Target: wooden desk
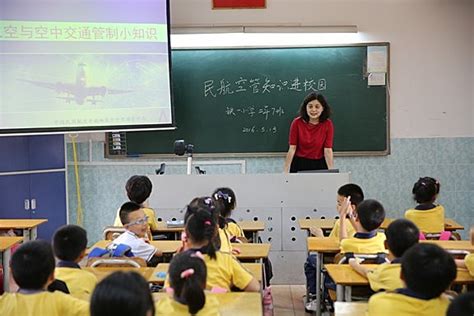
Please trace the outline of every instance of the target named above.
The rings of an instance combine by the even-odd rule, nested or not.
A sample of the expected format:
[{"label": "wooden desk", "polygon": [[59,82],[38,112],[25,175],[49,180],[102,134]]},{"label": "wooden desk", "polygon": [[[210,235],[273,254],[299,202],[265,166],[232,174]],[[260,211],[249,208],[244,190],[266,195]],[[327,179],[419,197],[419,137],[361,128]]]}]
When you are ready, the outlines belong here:
[{"label": "wooden desk", "polygon": [[[452,219],[448,218],[445,218],[445,230],[448,231],[464,230],[464,226],[461,225]],[[386,229],[388,226],[394,219],[387,218],[381,226],[381,229]]]},{"label": "wooden desk", "polygon": [[0,230],[21,229],[23,232],[23,237],[25,241],[31,240],[35,240],[37,237],[37,227],[42,224],[48,221],[47,219],[0,219]]},{"label": "wooden desk", "polygon": [[[215,296],[219,302],[219,311],[221,316],[261,316],[263,313],[262,308],[261,293],[239,292],[233,292],[231,293],[215,294],[211,293],[207,295],[211,296]],[[167,293],[153,293],[153,297],[156,301],[168,295]]]},{"label": "wooden desk", "polygon": [[[355,271],[350,265],[346,264],[326,264],[325,267],[327,271],[336,284],[337,288],[336,292],[337,294],[337,301],[350,301],[351,299],[352,286],[369,286],[369,283],[367,279]],[[457,276],[453,283],[462,285],[467,284],[474,284],[474,278],[469,273],[467,269],[458,268],[457,272]],[[364,264],[364,266],[370,269],[374,269],[378,266],[375,264]]]},{"label": "wooden desk", "polygon": [[258,244],[252,243],[232,243],[232,248],[237,248],[242,252],[234,256],[240,260],[251,260],[262,261],[263,259],[268,257],[271,246],[271,244],[267,243],[262,243]]},{"label": "wooden desk", "polygon": [[[265,244],[241,243],[233,243],[232,246],[234,248],[240,248],[241,253],[235,256],[240,259],[260,260],[268,257],[271,245],[267,243]],[[163,252],[163,254],[172,254],[176,252],[178,248],[182,247],[182,241],[157,240],[159,241],[151,241],[150,244],[154,246]],[[96,247],[101,248],[106,248],[113,241],[105,240],[101,240],[96,243],[91,247],[88,250],[92,249]]]},{"label": "wooden desk", "polygon": [[337,253],[340,251],[339,246],[339,240],[334,238],[320,237],[307,237],[307,244],[308,254],[316,254],[316,307],[317,305],[316,314],[317,316],[321,316],[321,308],[320,310],[321,302],[321,276],[324,253]]},{"label": "wooden desk", "polygon": [[[164,284],[166,277],[158,277],[158,273],[163,273],[161,272],[167,273],[169,268],[170,263],[161,263],[157,265],[157,266],[154,270],[151,276],[148,280],[150,283]],[[262,281],[262,265],[259,263],[242,263],[242,266],[246,268],[261,284]]]},{"label": "wooden desk", "polygon": [[[302,230],[307,230],[308,234],[311,227],[320,227],[324,231],[332,230],[333,226],[337,219],[299,219],[298,222]],[[445,230],[448,231],[464,230],[464,227],[452,219],[446,218],[445,221]],[[388,226],[394,219],[386,218],[380,227],[382,229],[386,229]]]},{"label": "wooden desk", "polygon": [[335,316],[365,316],[367,312],[368,308],[368,303],[366,302],[341,302],[337,301],[334,305],[335,305]]},{"label": "wooden desk", "polygon": [[153,272],[155,268],[142,267],[138,268],[130,267],[84,267],[83,270],[88,271],[94,274],[97,278],[99,282],[107,276],[114,272],[119,271],[133,271],[138,273],[142,275],[145,279],[149,281],[149,283],[153,275]]},{"label": "wooden desk", "polygon": [[[152,241],[149,243],[158,249],[164,253],[162,254],[172,254],[176,252],[178,248],[182,246],[182,241],[177,241],[160,240],[156,241]],[[91,249],[95,248],[96,247],[101,248],[105,248],[110,244],[113,242],[109,240],[101,240],[96,243],[91,247],[89,248],[87,252]]]},{"label": "wooden desk", "polygon": [[248,232],[252,233],[252,242],[254,243],[258,243],[259,232],[265,230],[265,223],[262,221],[245,220],[237,223],[242,229],[245,232],[243,233]]},{"label": "wooden desk", "polygon": [[11,249],[12,247],[22,242],[24,238],[20,237],[0,237],[0,250],[2,262],[3,270],[3,287],[5,292],[10,290],[9,284],[10,280],[10,269]]},{"label": "wooden desk", "polygon": [[449,240],[445,241],[435,240],[423,240],[419,242],[426,243],[430,243],[435,244],[443,248],[449,252],[450,252],[454,253],[452,254],[465,252],[466,253],[470,253],[474,252],[474,245],[472,245],[470,241],[466,240]]},{"label": "wooden desk", "polygon": [[[264,231],[265,227],[265,223],[261,221],[246,220],[244,221],[237,222],[244,232],[252,232],[254,244],[258,239],[258,232]],[[180,234],[184,229],[184,227],[168,227],[165,221],[159,221],[158,224],[158,229],[153,232],[160,233],[174,233],[175,240],[180,240]]]}]

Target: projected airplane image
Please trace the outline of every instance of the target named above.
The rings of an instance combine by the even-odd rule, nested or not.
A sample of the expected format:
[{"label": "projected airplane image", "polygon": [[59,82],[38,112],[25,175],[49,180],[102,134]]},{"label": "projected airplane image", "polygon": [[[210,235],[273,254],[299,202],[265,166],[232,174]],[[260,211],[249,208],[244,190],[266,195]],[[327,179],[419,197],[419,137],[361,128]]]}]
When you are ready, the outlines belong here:
[{"label": "projected airplane image", "polygon": [[[75,101],[76,104],[81,105],[85,102],[88,102],[94,105],[102,101],[106,94],[123,94],[133,92],[133,90],[124,90],[112,89],[105,86],[87,86],[85,67],[86,67],[86,63],[79,63],[76,74],[76,79],[75,83],[70,83],[58,82],[56,83],[19,79],[18,80],[25,82],[44,88],[55,90],[59,94],[66,94],[66,96],[56,96],[56,98],[65,100],[67,104],[72,102],[70,101]],[[95,98],[100,96],[100,99]]]}]

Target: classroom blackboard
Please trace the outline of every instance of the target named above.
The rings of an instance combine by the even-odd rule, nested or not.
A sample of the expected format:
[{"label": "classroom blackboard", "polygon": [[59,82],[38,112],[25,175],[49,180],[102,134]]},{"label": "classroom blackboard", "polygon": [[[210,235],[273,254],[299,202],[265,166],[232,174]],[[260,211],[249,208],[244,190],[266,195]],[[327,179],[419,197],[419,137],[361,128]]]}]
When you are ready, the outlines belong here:
[{"label": "classroom blackboard", "polygon": [[308,93],[318,91],[325,95],[332,109],[332,119],[335,127],[334,152],[342,154],[389,154],[389,117],[389,109],[387,84],[379,86],[369,86],[367,70],[367,46],[387,46],[387,52],[389,43],[378,43],[346,46],[326,47],[214,49],[172,50],[172,79],[176,130],[137,132],[126,132],[126,151],[128,155],[173,154],[173,142],[179,138],[194,145],[195,154],[265,155],[286,152],[288,148],[288,136],[290,123],[297,115],[301,102]]}]

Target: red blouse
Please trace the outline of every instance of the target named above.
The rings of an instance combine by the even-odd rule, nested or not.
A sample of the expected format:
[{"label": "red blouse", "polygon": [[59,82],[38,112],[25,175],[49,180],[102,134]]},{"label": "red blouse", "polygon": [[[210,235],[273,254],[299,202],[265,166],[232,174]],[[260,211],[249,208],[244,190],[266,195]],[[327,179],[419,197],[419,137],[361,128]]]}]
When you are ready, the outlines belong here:
[{"label": "red blouse", "polygon": [[315,125],[304,121],[301,117],[297,117],[293,121],[290,128],[289,143],[291,145],[296,145],[296,156],[309,159],[320,159],[324,157],[324,148],[332,148],[333,146],[334,129],[332,121],[328,119]]}]

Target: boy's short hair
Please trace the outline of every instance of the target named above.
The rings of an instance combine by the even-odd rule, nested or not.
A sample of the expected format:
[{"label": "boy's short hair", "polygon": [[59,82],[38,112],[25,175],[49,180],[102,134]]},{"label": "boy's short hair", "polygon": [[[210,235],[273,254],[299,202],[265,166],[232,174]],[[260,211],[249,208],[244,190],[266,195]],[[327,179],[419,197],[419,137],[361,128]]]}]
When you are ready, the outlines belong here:
[{"label": "boy's short hair", "polygon": [[361,225],[364,229],[368,231],[372,231],[380,227],[383,222],[385,218],[385,211],[383,205],[379,202],[375,200],[368,199],[363,201],[358,205],[356,210],[359,221]]},{"label": "boy's short hair", "polygon": [[148,177],[144,176],[134,175],[127,182],[125,186],[128,198],[132,201],[136,203],[141,204],[150,196],[152,189],[152,183]]},{"label": "boy's short hair", "polygon": [[123,204],[120,209],[119,214],[122,225],[124,225],[124,226],[129,223],[129,214],[140,209],[141,207],[140,205],[134,202],[127,202]]},{"label": "boy's short hair", "polygon": [[42,240],[28,241],[22,245],[16,250],[12,256],[10,264],[13,277],[18,286],[23,289],[27,289],[36,290],[43,289],[55,268],[55,261],[51,245],[47,242]]},{"label": "boy's short hair", "polygon": [[415,224],[409,220],[403,219],[398,219],[390,223],[385,232],[388,247],[395,257],[402,257],[405,251],[414,245],[419,242],[419,230]]},{"label": "boy's short hair", "polygon": [[406,251],[402,258],[401,265],[402,276],[407,287],[408,288],[424,296],[428,299],[439,297],[450,285],[452,281],[456,278],[457,269],[454,260],[450,254],[440,247],[434,244],[422,243],[418,243]]},{"label": "boy's short hair", "polygon": [[90,310],[91,316],[114,315],[126,315],[143,316],[155,314],[155,308],[152,296],[146,281],[141,275],[136,272],[117,271],[104,278],[95,288],[92,294],[90,302]]},{"label": "boy's short hair", "polygon": [[337,194],[341,196],[347,197],[351,196],[351,204],[358,206],[364,199],[364,195],[362,190],[361,187],[356,184],[350,183],[342,186],[338,189]]},{"label": "boy's short hair", "polygon": [[446,316],[470,316],[474,315],[474,292],[470,292],[464,293],[456,297],[451,303],[448,308]]},{"label": "boy's short hair", "polygon": [[53,237],[53,247],[54,253],[57,258],[61,260],[68,261],[74,261],[79,258],[82,252],[86,249],[87,245],[87,232],[82,227],[75,225],[66,225],[59,228],[55,233]]}]

